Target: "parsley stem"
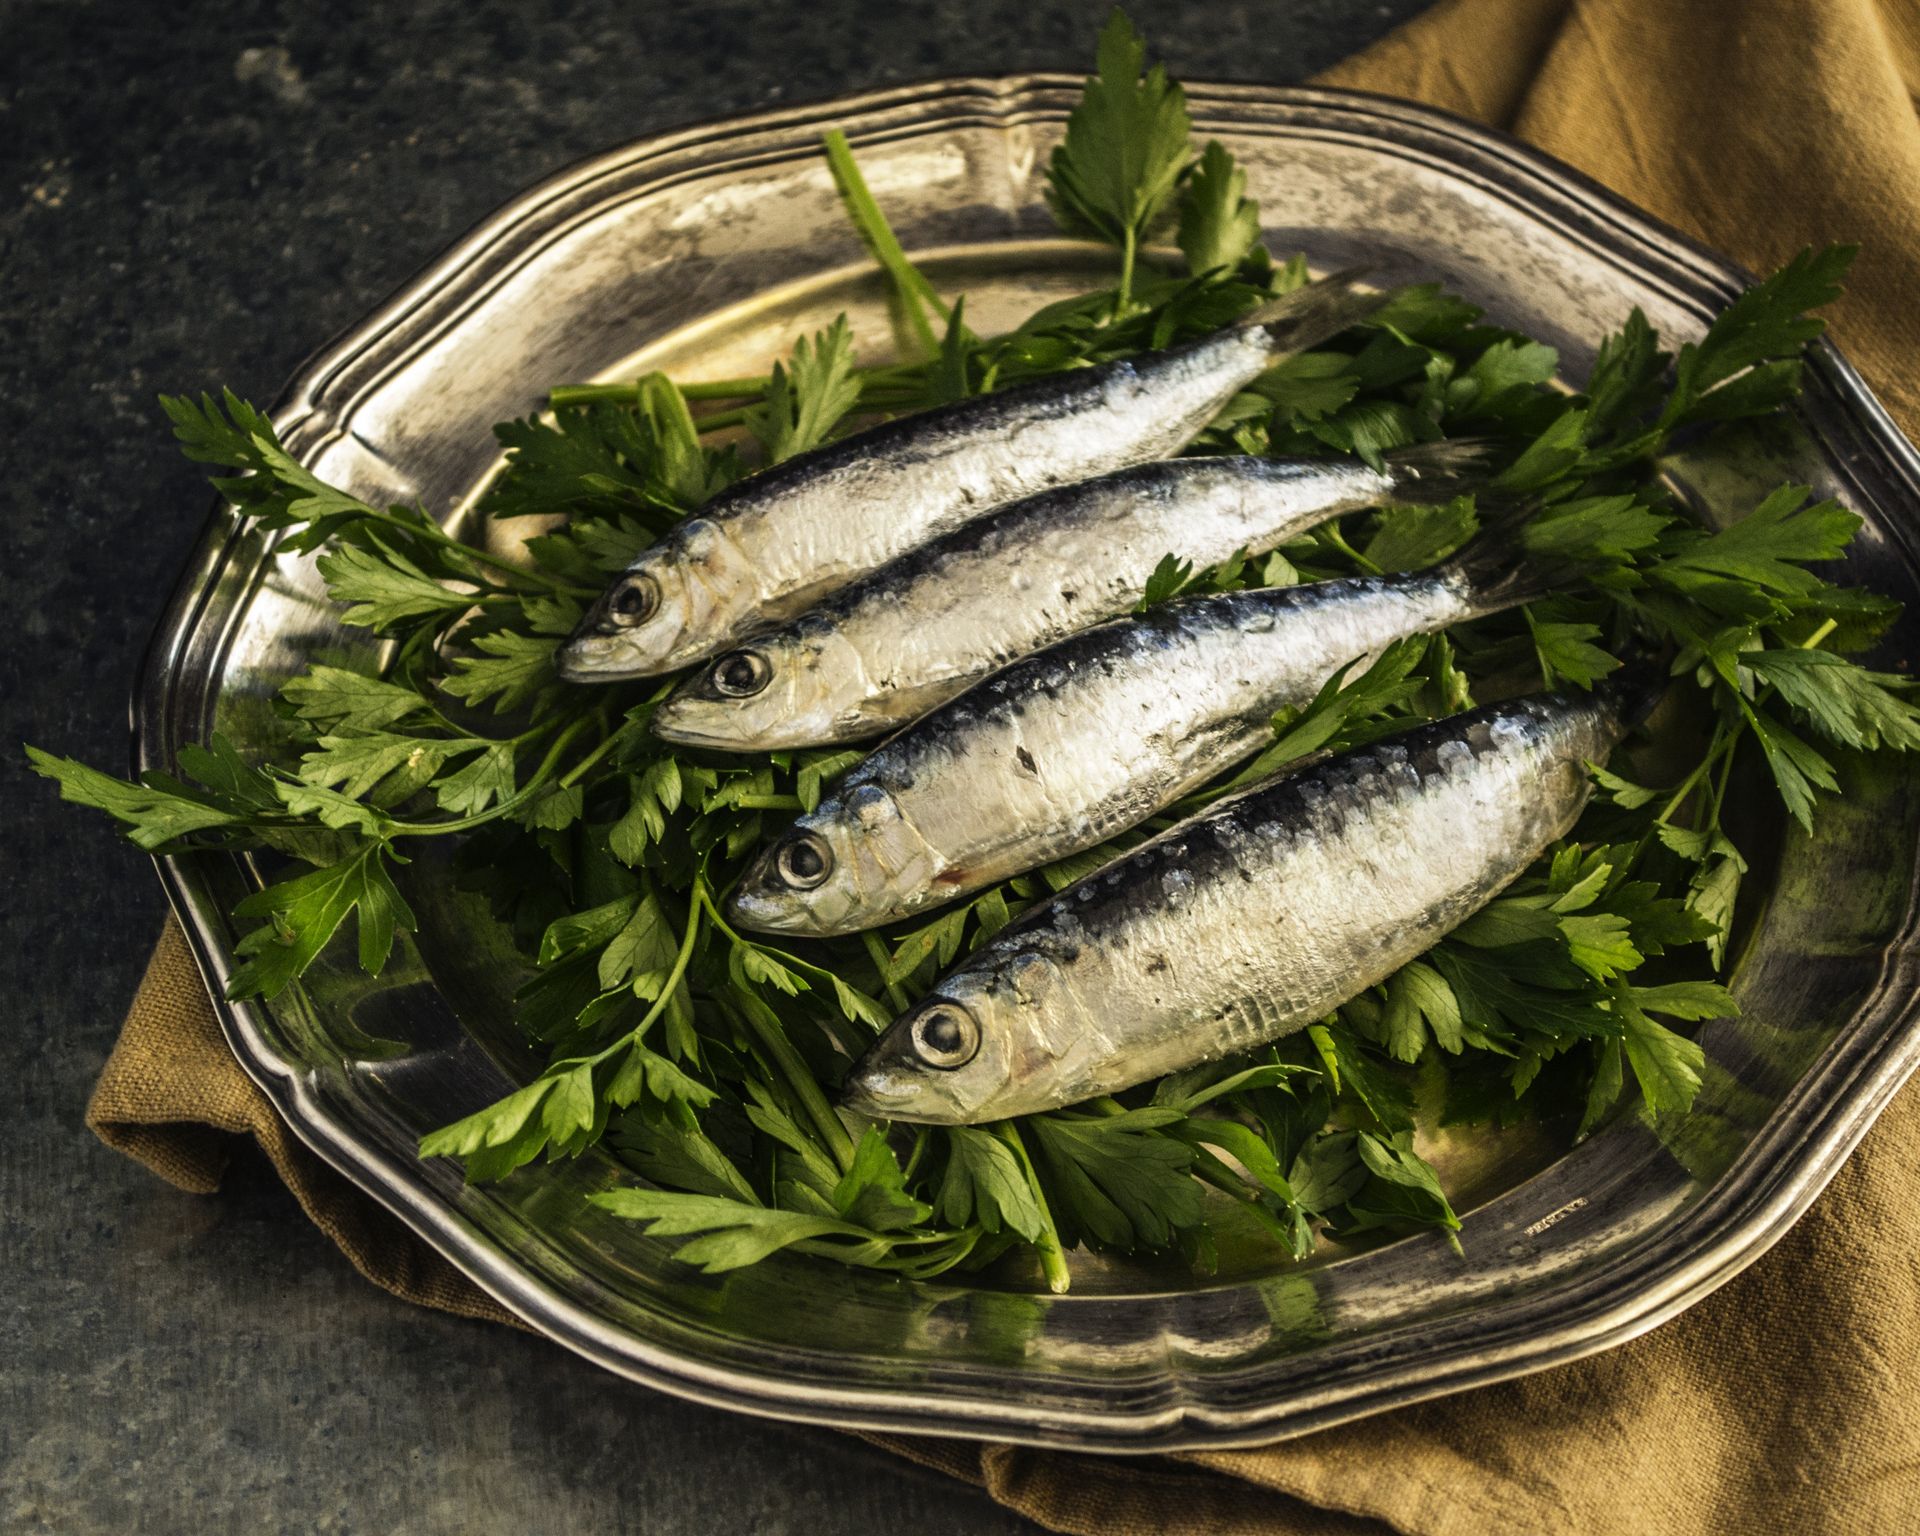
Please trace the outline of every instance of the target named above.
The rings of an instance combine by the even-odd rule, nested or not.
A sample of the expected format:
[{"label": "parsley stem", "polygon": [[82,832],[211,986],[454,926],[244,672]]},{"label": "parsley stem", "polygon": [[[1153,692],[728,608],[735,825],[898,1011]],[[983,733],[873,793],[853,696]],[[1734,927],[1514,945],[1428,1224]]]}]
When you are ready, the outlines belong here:
[{"label": "parsley stem", "polygon": [[436,528],[430,537],[466,559],[492,568],[514,578],[535,583],[559,594],[589,599],[599,595],[595,590],[570,583],[528,564],[492,554],[451,536]]},{"label": "parsley stem", "polygon": [[737,808],[745,810],[801,810],[806,807],[797,795],[787,794],[765,794],[761,795],[747,794],[732,800],[730,804]]},{"label": "parsley stem", "polygon": [[675,385],[684,398],[696,400],[717,399],[733,399],[755,397],[765,394],[772,383],[770,375],[709,381],[697,381]]},{"label": "parsley stem", "polygon": [[907,1257],[896,1265],[900,1271],[916,1279],[928,1279],[946,1272],[962,1262],[969,1256],[980,1240],[980,1232],[978,1228],[958,1234],[938,1234],[950,1244],[948,1251],[917,1259]]},{"label": "parsley stem", "polygon": [[[916,397],[914,389],[925,370],[921,364],[857,364],[853,370],[861,385],[861,405],[867,407],[886,405],[890,395],[900,397],[898,402],[911,403]],[[642,384],[638,381],[559,385],[549,389],[549,407],[555,409],[601,403],[634,406],[641,400]],[[771,386],[771,376],[685,383],[674,386],[687,401],[757,401],[764,398]],[[731,424],[739,412],[723,412],[696,419],[696,426],[704,431],[720,423]]]},{"label": "parsley stem", "polygon": [[[918,408],[924,403],[917,392],[902,392],[899,387],[889,384],[877,389],[863,387],[854,411],[886,411],[901,407]],[[696,430],[701,433],[720,431],[751,423],[759,406],[744,406],[695,418]]]},{"label": "parsley stem", "polygon": [[543,789],[564,752],[581,730],[593,722],[593,716],[582,716],[565,729],[552,744],[535,772],[521,789],[488,809],[443,822],[393,822],[388,829],[388,836],[432,836],[459,832],[497,819],[521,807]]},{"label": "parsley stem", "polygon": [[904,989],[898,982],[887,980],[889,960],[885,947],[876,933],[870,929],[862,931],[861,937],[874,964],[889,1000],[897,1010],[904,1011],[908,1005],[908,997]]},{"label": "parsley stem", "polygon": [[[745,993],[741,994],[757,1006],[738,1009],[773,1060],[843,1173],[851,1170],[855,1147],[844,1126],[828,1101],[810,1069],[779,1026],[777,1017],[757,998]],[[739,942],[724,920],[702,880],[696,887],[696,897],[722,932]]]},{"label": "parsley stem", "polygon": [[1838,621],[1831,617],[1826,620],[1805,640],[1800,643],[1800,649],[1809,650],[1818,647],[1822,641],[1838,627]]},{"label": "parsley stem", "polygon": [[750,420],[754,407],[740,407],[708,414],[695,419],[695,430],[701,434],[724,430],[743,425]]},{"label": "parsley stem", "polygon": [[[570,788],[591,768],[619,743],[631,726],[631,722],[627,722],[609,732],[600,743],[560,779],[560,788]],[[601,724],[605,725],[605,713],[603,705],[597,713]]]},{"label": "parsley stem", "polygon": [[569,1058],[550,1064],[543,1076],[559,1076],[582,1065],[598,1065],[640,1041],[647,1031],[668,1007],[690,964],[698,935],[701,902],[690,901],[687,924],[679,950],[661,989],[638,1024],[600,1050],[590,1055]]},{"label": "parsley stem", "polygon": [[1259,1194],[1231,1172],[1229,1167],[1203,1147],[1195,1147],[1197,1155],[1192,1165],[1192,1172],[1196,1177],[1229,1195],[1239,1202],[1267,1229],[1269,1234],[1284,1245],[1291,1243],[1288,1228],[1263,1204]]},{"label": "parsley stem", "polygon": [[906,256],[857,165],[844,132],[835,128],[822,135],[830,170],[844,204],[875,257],[891,279],[902,312],[927,356],[938,356],[941,346],[928,318],[929,309],[943,321],[951,320],[951,314],[930,283]]},{"label": "parsley stem", "polygon": [[829,969],[815,964],[787,951],[762,942],[745,939],[726,922],[715,903],[709,900],[707,904],[713,923],[730,940],[750,947],[764,954],[772,956],[788,967],[828,981],[838,986],[846,986],[849,991],[854,990]]},{"label": "parsley stem", "polygon": [[[557,409],[601,403],[636,405],[641,395],[639,382],[617,382],[613,383],[557,385],[549,390],[548,401],[550,408]],[[682,383],[675,386],[687,400],[734,399],[754,398],[765,394],[771,382],[768,376]]]},{"label": "parsley stem", "polygon": [[1323,525],[1320,531],[1335,548],[1352,560],[1359,568],[1368,574],[1377,576],[1384,574],[1383,568],[1351,547],[1344,538],[1337,521],[1330,521]]},{"label": "parsley stem", "polygon": [[1130,224],[1125,233],[1122,246],[1122,265],[1116,292],[1114,319],[1118,320],[1130,305],[1137,251],[1137,233]]},{"label": "parsley stem", "polygon": [[1655,825],[1666,825],[1681,808],[1710,769],[1720,754],[1739,735],[1737,730],[1712,745],[1682,782],[1656,820]]},{"label": "parsley stem", "polygon": [[451,535],[431,521],[418,522],[362,504],[360,519],[385,525],[440,545],[461,557],[493,568],[518,579],[534,582],[552,591],[585,598],[597,596],[592,590],[574,585],[527,564],[490,553]]},{"label": "parsley stem", "polygon": [[821,1090],[810,1069],[783,1032],[748,1009],[746,1015],[763,1045],[773,1057],[843,1174],[851,1170],[854,1158],[854,1146],[844,1126]]},{"label": "parsley stem", "polygon": [[914,1144],[902,1171],[903,1183],[910,1181],[921,1160],[930,1139],[928,1127],[921,1125],[914,1128]]},{"label": "parsley stem", "polygon": [[[641,1020],[627,1036],[627,1043],[637,1042],[667,1008],[684,978],[691,961],[699,934],[701,902],[689,901],[688,917],[679,950],[660,991]],[[704,893],[704,879],[696,880],[696,891]]]},{"label": "parsley stem", "polygon": [[1722,807],[1737,753],[1729,749],[1723,756],[1721,768],[1711,792],[1710,806],[1707,824],[1710,828],[1719,828]]},{"label": "parsley stem", "polygon": [[1056,1294],[1064,1294],[1070,1289],[1071,1275],[1065,1260],[1057,1228],[1038,1176],[1014,1122],[1006,1119],[993,1125],[992,1132],[1012,1150],[1030,1187],[1043,1227],[1041,1237],[1035,1244],[1050,1291]]}]

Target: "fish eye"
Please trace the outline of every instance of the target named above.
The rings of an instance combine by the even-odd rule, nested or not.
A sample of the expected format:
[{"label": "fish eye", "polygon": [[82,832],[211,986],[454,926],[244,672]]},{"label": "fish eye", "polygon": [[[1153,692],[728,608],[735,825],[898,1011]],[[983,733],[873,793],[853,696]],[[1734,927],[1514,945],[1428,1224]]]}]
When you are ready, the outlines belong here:
[{"label": "fish eye", "polygon": [[922,1012],[912,1024],[911,1037],[915,1053],[924,1064],[939,1070],[952,1070],[963,1066],[976,1055],[980,1042],[980,1029],[971,1014],[951,1003],[940,1003]]},{"label": "fish eye", "polygon": [[832,868],[832,853],[823,839],[810,832],[792,835],[780,845],[775,861],[778,874],[784,883],[795,889],[810,889],[824,883]]},{"label": "fish eye", "polygon": [[613,590],[609,597],[606,612],[614,623],[622,627],[630,627],[645,621],[658,606],[659,594],[657,584],[647,575],[635,575],[624,578]]},{"label": "fish eye", "polygon": [[712,664],[710,679],[715,690],[725,697],[742,698],[751,696],[762,690],[770,679],[772,669],[766,658],[757,652],[742,650],[726,654]]}]

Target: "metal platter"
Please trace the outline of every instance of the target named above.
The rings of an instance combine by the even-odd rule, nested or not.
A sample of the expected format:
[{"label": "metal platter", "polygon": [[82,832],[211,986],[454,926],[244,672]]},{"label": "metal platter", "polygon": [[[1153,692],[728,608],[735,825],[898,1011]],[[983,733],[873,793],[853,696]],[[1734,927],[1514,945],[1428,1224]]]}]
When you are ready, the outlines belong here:
[{"label": "metal platter", "polygon": [[[1429,1145],[1464,1216],[1461,1257],[1431,1237],[1321,1254],[1303,1266],[1225,1239],[1217,1276],[1086,1262],[1065,1298],[1014,1281],[906,1283],[790,1256],[715,1278],[675,1263],[670,1246],[586,1205],[587,1195],[629,1177],[608,1158],[531,1166],[497,1187],[467,1188],[455,1167],[414,1157],[416,1136],[491,1100],[537,1069],[512,1032],[505,1003],[520,966],[503,937],[422,860],[412,886],[423,929],[376,981],[333,954],[272,1005],[222,1006],[234,1052],[304,1140],[521,1318],[609,1369],[703,1402],[815,1422],[1128,1452],[1273,1439],[1596,1352],[1660,1323],[1728,1279],[1775,1240],[1816,1195],[1916,1063],[1914,892],[1920,797],[1907,769],[1856,769],[1813,842],[1766,825],[1741,833],[1755,864],[1742,903],[1730,977],[1744,1013],[1705,1027],[1708,1079],[1696,1113],[1676,1128],[1624,1117],[1572,1149],[1533,1135],[1471,1134]],[[1100,253],[1055,238],[1040,197],[1041,170],[1078,82],[1023,76],[903,89],[649,138],[565,172],[500,211],[304,371],[274,414],[291,449],[321,475],[372,501],[405,500],[457,519],[496,463],[490,424],[536,408],[546,384],[664,368],[685,379],[757,372],[798,333],[846,309],[871,354],[890,337],[882,286],[836,200],[818,134],[843,126],[905,246],[986,332],[1052,298],[1109,280]],[[1558,349],[1569,381],[1584,379],[1598,340],[1638,303],[1670,341],[1696,336],[1742,275],[1549,159],[1483,129],[1396,101],[1332,91],[1199,86],[1190,92],[1198,133],[1222,139],[1246,168],[1274,249],[1305,251],[1317,268],[1367,259],[1385,281],[1438,280]],[[137,766],[158,767],[217,727],[257,754],[279,745],[271,693],[311,658],[366,655],[366,636],[341,628],[308,558],[285,555],[219,510],[161,622],[134,706]],[[1866,515],[1849,575],[1915,605],[1920,589],[1914,518],[1920,461],[1846,363],[1820,347],[1793,420],[1674,460],[1669,477],[1709,519],[1736,516],[1783,478],[1808,483]],[[234,964],[229,909],[255,877],[243,859],[197,855],[160,861],[163,877],[216,992]],[[1888,649],[1913,655],[1915,631],[1902,627]]]}]

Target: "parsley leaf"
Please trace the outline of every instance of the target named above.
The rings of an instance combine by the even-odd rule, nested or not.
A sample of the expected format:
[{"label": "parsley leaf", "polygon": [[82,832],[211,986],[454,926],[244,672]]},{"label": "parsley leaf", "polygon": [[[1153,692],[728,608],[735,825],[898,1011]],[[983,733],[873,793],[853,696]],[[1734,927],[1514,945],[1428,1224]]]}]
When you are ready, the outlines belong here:
[{"label": "parsley leaf", "polygon": [[1189,155],[1190,122],[1183,92],[1158,64],[1142,75],[1146,49],[1126,17],[1116,9],[1100,36],[1096,75],[1088,80],[1081,100],[1070,115],[1064,140],[1053,152],[1047,169],[1047,199],[1062,229],[1121,247],[1128,254],[1122,292],[1131,273],[1132,255],[1166,209]]},{"label": "parsley leaf", "polygon": [[1016,1156],[1005,1143],[988,1131],[967,1127],[950,1127],[941,1133],[949,1154],[935,1203],[941,1220],[960,1227],[976,1222],[989,1233],[1011,1232],[1035,1244],[1045,1235],[1046,1221]]},{"label": "parsley leaf", "polygon": [[1200,1192],[1187,1173],[1193,1159],[1191,1147],[1154,1133],[1183,1119],[1178,1110],[1145,1108],[1112,1115],[1064,1113],[1035,1116],[1024,1123],[1031,1128],[1047,1172],[1049,1190],[1059,1192],[1053,1204],[1055,1220],[1064,1241],[1083,1240],[1097,1246],[1124,1251],[1168,1246],[1177,1229],[1194,1225],[1201,1218]]},{"label": "parsley leaf", "polygon": [[445,741],[381,732],[362,735],[321,737],[315,749],[302,756],[298,775],[304,783],[337,790],[347,798],[362,798],[392,775],[405,775],[405,782],[419,787],[431,782],[449,757],[469,752],[484,745],[479,740]]},{"label": "parsley leaf", "polygon": [[444,691],[476,707],[492,699],[495,711],[501,714],[528,704],[552,676],[552,658],[559,645],[559,638],[504,631],[474,636],[472,647],[483,654],[454,657],[455,671],[439,680]]},{"label": "parsley leaf", "polygon": [[462,612],[474,606],[475,594],[453,590],[376,535],[368,532],[365,545],[340,544],[316,561],[333,600],[350,605],[343,617],[347,624],[388,632],[406,620]]},{"label": "parsley leaf", "polygon": [[747,411],[746,425],[765,450],[768,463],[776,463],[819,446],[860,399],[860,386],[853,363],[851,331],[843,314],[827,329],[797,342],[788,363],[775,365],[765,402]]},{"label": "parsley leaf", "polygon": [[227,389],[218,401],[206,394],[197,403],[187,397],[160,397],[160,404],[170,419],[182,453],[199,462],[238,467],[244,473],[212,480],[215,487],[241,513],[271,530],[298,529],[287,541],[289,549],[312,550],[349,525],[374,514],[372,507],[320,480],[286,451],[268,417]]},{"label": "parsley leaf", "polygon": [[1669,426],[1713,416],[1728,416],[1777,407],[1798,388],[1798,360],[1765,376],[1765,391],[1743,394],[1737,412],[1727,411],[1714,397],[1745,371],[1790,358],[1824,331],[1824,323],[1805,312],[1831,303],[1841,292],[1840,283],[1858,250],[1854,245],[1832,245],[1819,250],[1804,249],[1778,271],[1742,293],[1715,318],[1700,343],[1683,346],[1674,364],[1675,388],[1662,420]]},{"label": "parsley leaf", "polygon": [[1345,1230],[1357,1230],[1413,1222],[1445,1229],[1457,1252],[1459,1244],[1450,1236],[1461,1227],[1432,1166],[1413,1149],[1411,1131],[1401,1131],[1385,1138],[1363,1131],[1356,1134],[1355,1147],[1360,1163],[1371,1178],[1347,1198]]},{"label": "parsley leaf", "polygon": [[1782,723],[1742,702],[1741,709],[1751,729],[1761,744],[1768,769],[1789,812],[1807,833],[1812,831],[1812,811],[1818,791],[1835,791],[1839,787],[1831,763]]},{"label": "parsley leaf", "polygon": [[1860,525],[1860,518],[1829,500],[1809,505],[1806,487],[1785,486],[1769,495],[1748,516],[1694,542],[1679,552],[1642,568],[1646,579],[1710,605],[1717,600],[1719,584],[1730,582],[1789,597],[1813,593],[1825,584],[1805,565],[1839,558]]},{"label": "parsley leaf", "polygon": [[1418,1059],[1430,1035],[1446,1051],[1457,1054],[1464,1046],[1460,1005],[1450,985],[1432,966],[1416,961],[1397,971],[1387,982],[1383,1021],[1386,1047],[1395,1059],[1409,1063]]},{"label": "parsley leaf", "polygon": [[1476,531],[1478,524],[1471,498],[1459,497],[1443,503],[1399,507],[1383,514],[1379,526],[1362,551],[1369,562],[1383,571],[1413,570],[1429,566],[1461,545]]},{"label": "parsley leaf", "polygon": [[359,960],[364,970],[376,975],[384,966],[397,930],[413,931],[418,921],[387,872],[385,845],[368,841],[337,863],[269,886],[245,899],[234,908],[236,917],[265,919],[264,923],[239,939],[235,952],[246,959],[228,982],[227,995],[234,999],[277,996],[310,965],[349,914],[357,914]]},{"label": "parsley leaf", "polygon": [[1428,637],[1416,635],[1391,642],[1364,671],[1348,680],[1355,663],[1348,663],[1331,676],[1311,701],[1288,724],[1276,719],[1276,740],[1230,782],[1252,782],[1286,763],[1354,741],[1372,719],[1411,702],[1422,685],[1412,677],[1429,647]]},{"label": "parsley leaf", "polygon": [[1604,637],[1598,625],[1585,622],[1536,619],[1529,613],[1528,626],[1544,678],[1550,685],[1560,678],[1586,689],[1621,665],[1617,657],[1596,643]]},{"label": "parsley leaf", "polygon": [[436,803],[440,809],[456,816],[473,816],[512,796],[516,787],[515,759],[512,742],[497,741],[489,743],[463,767],[438,779],[435,788]]},{"label": "parsley leaf", "polygon": [[1658,1002],[1649,991],[1622,985],[1614,993],[1615,1005],[1624,1028],[1624,1051],[1646,1103],[1654,1112],[1683,1110],[1689,1107],[1699,1087],[1706,1054],[1698,1044],[1675,1033],[1650,1017],[1647,1009]]},{"label": "parsley leaf", "polygon": [[391,727],[428,708],[427,702],[415,689],[334,666],[318,664],[282,685],[281,693],[301,720],[337,731],[376,731]]},{"label": "parsley leaf", "polygon": [[60,758],[28,745],[26,752],[35,771],[58,782],[62,800],[102,810],[129,827],[128,837],[144,850],[153,851],[194,832],[229,826],[245,819],[233,809],[185,793],[128,783],[70,759]]},{"label": "parsley leaf", "polygon": [[1140,613],[1187,590],[1192,582],[1194,571],[1192,564],[1169,552],[1163,556],[1149,576],[1141,596],[1134,606],[1134,612]]},{"label": "parsley leaf", "polygon": [[1238,267],[1258,246],[1261,234],[1257,204],[1246,197],[1246,175],[1219,141],[1210,141],[1186,182],[1180,200],[1178,243],[1193,274]]},{"label": "parsley leaf", "polygon": [[652,514],[680,515],[698,508],[731,477],[723,456],[704,450],[684,396],[673,383],[657,373],[644,376],[633,388],[631,403],[597,401],[556,407],[548,421],[537,417],[499,424],[493,431],[506,453],[506,464],[481,497],[480,510],[493,517],[547,516],[564,511],[576,517],[640,514],[657,531],[662,521]]},{"label": "parsley leaf", "polygon": [[1809,724],[1828,740],[1840,746],[1864,750],[1920,748],[1920,707],[1911,701],[1915,680],[1896,674],[1871,671],[1827,651],[1792,648],[1743,652],[1740,663],[1775,685],[1784,701],[1805,712]]},{"label": "parsley leaf", "polygon": [[634,1189],[615,1189],[591,1195],[592,1203],[618,1216],[645,1223],[644,1230],[661,1237],[701,1234],[678,1248],[674,1257],[707,1273],[718,1273],[755,1264],[781,1249],[816,1237],[845,1237],[870,1241],[872,1235],[856,1225],[831,1217],[758,1206],[716,1196]]},{"label": "parsley leaf", "polygon": [[906,1192],[903,1172],[880,1127],[869,1126],[856,1147],[852,1165],[836,1186],[831,1196],[833,1204],[849,1221],[874,1232],[892,1232],[920,1225],[932,1215],[932,1209]]}]

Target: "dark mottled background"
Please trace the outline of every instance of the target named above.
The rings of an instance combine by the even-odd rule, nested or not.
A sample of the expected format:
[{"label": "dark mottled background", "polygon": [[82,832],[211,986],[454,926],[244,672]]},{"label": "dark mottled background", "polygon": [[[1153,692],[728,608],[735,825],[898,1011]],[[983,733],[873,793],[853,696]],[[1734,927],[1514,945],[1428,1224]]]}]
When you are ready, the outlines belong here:
[{"label": "dark mottled background", "polygon": [[[153,395],[225,384],[265,404],[299,363],[500,202],[567,163],[633,136],[712,116],[947,74],[1086,68],[1107,0],[687,0],[446,0],[401,4],[0,0],[0,557],[7,619],[0,629],[0,1520],[6,1531],[671,1532],[1004,1532],[1029,1527],[976,1494],[827,1432],[785,1428],[678,1403],[613,1379],[536,1338],[413,1310],[362,1283],[250,1154],[218,1198],[183,1196],[101,1148],[81,1127],[82,1108],[162,920],[162,893],[143,860],[98,818],[60,807],[17,755],[21,739],[111,767],[126,761],[126,695],[151,623],[210,506],[197,472],[172,453]],[[1134,0],[1132,14],[1183,77],[1291,83],[1329,64],[1422,7],[1422,0]]]}]

